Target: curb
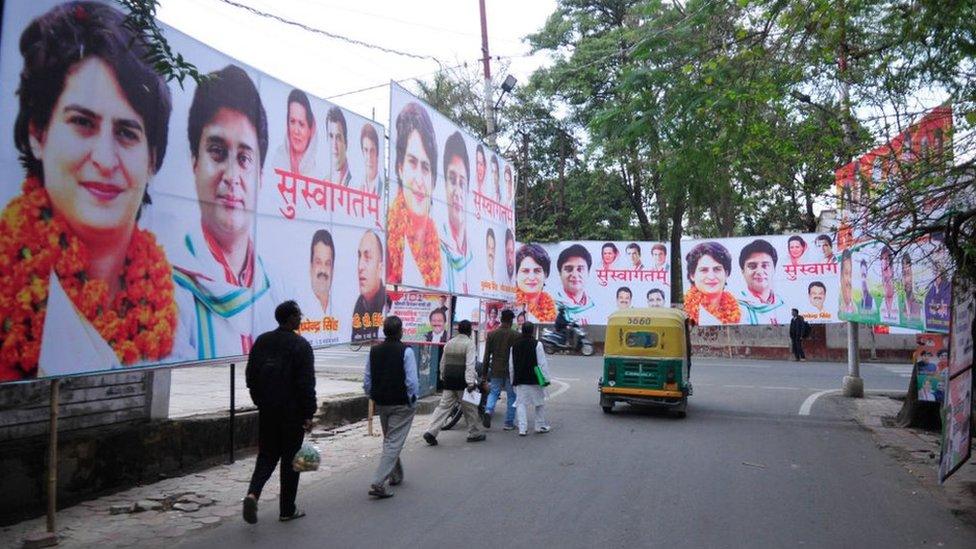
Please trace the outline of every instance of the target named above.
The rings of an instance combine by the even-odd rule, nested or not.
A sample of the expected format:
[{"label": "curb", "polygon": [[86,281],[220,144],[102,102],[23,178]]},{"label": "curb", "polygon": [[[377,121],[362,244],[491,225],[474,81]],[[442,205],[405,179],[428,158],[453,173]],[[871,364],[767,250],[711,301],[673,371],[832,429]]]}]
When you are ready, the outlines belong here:
[{"label": "curb", "polygon": [[[326,428],[333,428],[353,423],[367,419],[369,398],[365,395],[338,395],[340,396],[323,401],[315,418],[316,424]],[[433,412],[440,400],[438,393],[421,398],[417,401],[416,414],[421,415],[428,415]]]}]

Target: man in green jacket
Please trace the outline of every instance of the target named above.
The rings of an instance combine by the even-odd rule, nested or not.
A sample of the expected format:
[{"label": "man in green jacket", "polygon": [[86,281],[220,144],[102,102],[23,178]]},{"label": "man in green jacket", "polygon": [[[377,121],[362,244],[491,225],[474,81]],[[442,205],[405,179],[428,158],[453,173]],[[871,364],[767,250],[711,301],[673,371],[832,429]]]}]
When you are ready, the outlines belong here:
[{"label": "man in green jacket", "polygon": [[490,428],[492,415],[503,387],[506,392],[506,416],[504,426],[504,430],[513,430],[515,418],[515,395],[509,375],[509,365],[510,353],[513,345],[519,336],[512,328],[514,313],[506,308],[501,315],[501,325],[488,334],[485,348],[484,363],[487,375],[490,379],[490,391],[487,399],[483,421],[484,428]]}]

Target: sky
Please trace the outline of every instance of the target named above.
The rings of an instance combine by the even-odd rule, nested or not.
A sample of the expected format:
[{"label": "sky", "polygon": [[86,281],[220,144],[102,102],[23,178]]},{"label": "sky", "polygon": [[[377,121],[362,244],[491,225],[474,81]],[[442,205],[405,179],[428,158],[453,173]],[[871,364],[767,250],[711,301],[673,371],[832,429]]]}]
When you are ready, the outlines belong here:
[{"label": "sky", "polygon": [[[419,77],[430,80],[439,67],[436,61],[385,53],[306,31],[228,4],[220,0],[161,0],[157,16],[165,23],[265,73],[387,125],[389,114],[389,81]],[[479,0],[359,0],[233,0],[239,3],[334,34],[418,55],[435,57],[446,67],[464,64],[480,67],[481,49]],[[508,72],[524,83],[533,71],[547,62],[546,54],[531,55],[523,37],[540,29],[556,6],[555,0],[486,0],[489,49],[491,55],[505,57],[502,62],[492,61],[493,74],[508,62]],[[402,83],[415,92],[416,85],[409,80]],[[354,91],[376,86],[373,90]]]}]

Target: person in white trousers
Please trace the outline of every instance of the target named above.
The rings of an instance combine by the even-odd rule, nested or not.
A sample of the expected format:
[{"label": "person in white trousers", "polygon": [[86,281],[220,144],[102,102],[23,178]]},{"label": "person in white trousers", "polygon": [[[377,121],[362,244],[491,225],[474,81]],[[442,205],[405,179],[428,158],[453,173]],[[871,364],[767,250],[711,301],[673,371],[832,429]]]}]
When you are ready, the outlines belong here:
[{"label": "person in white trousers", "polygon": [[535,433],[547,433],[552,429],[545,417],[544,407],[547,396],[547,387],[551,380],[543,345],[533,337],[535,326],[532,322],[525,322],[522,327],[522,335],[514,344],[511,351],[509,373],[516,395],[516,423],[519,435],[524,437],[527,433],[527,407],[534,407]]}]

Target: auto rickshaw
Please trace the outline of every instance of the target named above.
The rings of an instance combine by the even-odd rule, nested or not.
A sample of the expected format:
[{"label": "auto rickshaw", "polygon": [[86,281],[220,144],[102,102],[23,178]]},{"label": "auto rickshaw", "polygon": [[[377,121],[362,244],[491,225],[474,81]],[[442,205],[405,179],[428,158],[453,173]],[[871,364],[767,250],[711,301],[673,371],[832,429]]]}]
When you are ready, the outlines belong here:
[{"label": "auto rickshaw", "polygon": [[663,406],[673,410],[679,418],[686,416],[688,398],[692,393],[692,386],[689,380],[691,349],[688,318],[682,310],[665,308],[632,308],[614,312],[607,320],[603,374],[599,382],[600,404],[605,413],[612,413],[615,402],[625,402],[633,404]]}]

